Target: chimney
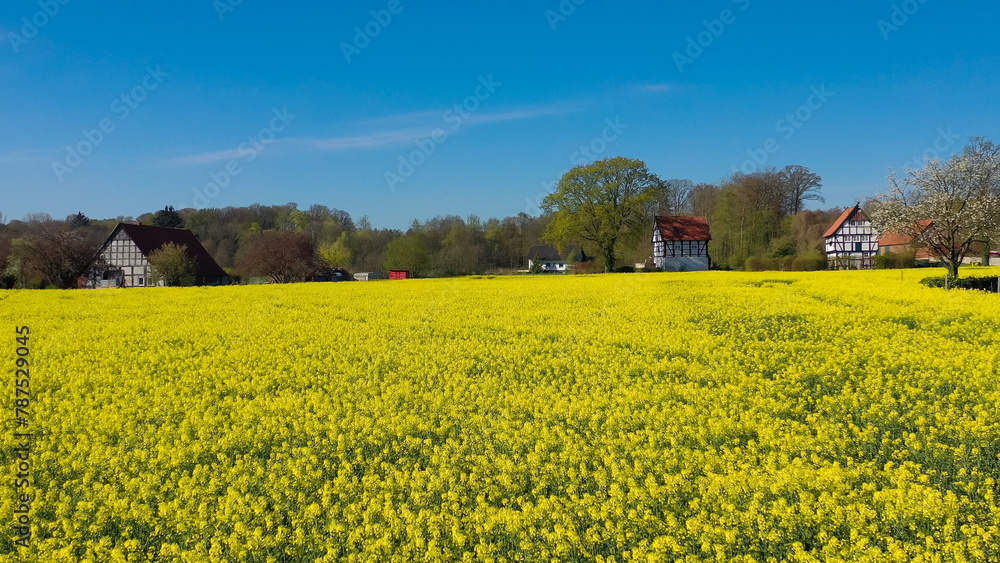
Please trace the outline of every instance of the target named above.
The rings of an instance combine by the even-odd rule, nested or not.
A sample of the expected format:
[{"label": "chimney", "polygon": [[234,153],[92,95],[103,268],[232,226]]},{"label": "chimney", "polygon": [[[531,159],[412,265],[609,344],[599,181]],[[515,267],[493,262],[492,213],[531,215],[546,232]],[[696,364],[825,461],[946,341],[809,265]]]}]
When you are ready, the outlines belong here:
[{"label": "chimney", "polygon": [[134,225],[141,226],[141,222],[139,221],[134,221],[133,223]]}]

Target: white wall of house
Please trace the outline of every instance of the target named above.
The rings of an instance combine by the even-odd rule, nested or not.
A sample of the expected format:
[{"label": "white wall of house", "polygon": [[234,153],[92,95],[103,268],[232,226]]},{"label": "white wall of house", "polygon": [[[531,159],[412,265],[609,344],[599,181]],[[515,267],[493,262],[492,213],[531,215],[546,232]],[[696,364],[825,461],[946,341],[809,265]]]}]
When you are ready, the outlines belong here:
[{"label": "white wall of house", "polygon": [[[539,262],[543,272],[553,272],[564,273],[568,271],[569,265],[564,261],[543,260]],[[533,268],[535,261],[529,259],[529,271]]]},{"label": "white wall of house", "polygon": [[700,257],[687,256],[689,257],[666,257],[658,259],[653,259],[656,263],[656,267],[666,272],[677,272],[706,271],[710,269],[710,262],[708,256]]},{"label": "white wall of house", "polygon": [[705,271],[710,269],[710,260],[708,252],[708,241],[663,241],[659,229],[654,229],[653,240],[653,257],[655,266],[664,271],[671,272],[694,271]]},{"label": "white wall of house", "polygon": [[108,242],[102,251],[101,256],[108,265],[108,269],[101,279],[95,280],[95,287],[144,287],[149,286],[149,264],[145,257],[139,249],[123,230],[119,230],[115,238]]},{"label": "white wall of house", "polygon": [[878,238],[870,221],[866,219],[858,220],[853,215],[831,236],[826,238],[826,251],[829,269],[870,269],[873,265],[873,257],[879,253]]}]

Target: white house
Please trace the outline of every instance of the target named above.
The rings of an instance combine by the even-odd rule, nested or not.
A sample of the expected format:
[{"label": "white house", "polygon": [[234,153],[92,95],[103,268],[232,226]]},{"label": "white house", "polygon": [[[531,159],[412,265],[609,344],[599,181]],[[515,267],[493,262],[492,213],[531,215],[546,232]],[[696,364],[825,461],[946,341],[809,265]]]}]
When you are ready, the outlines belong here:
[{"label": "white house", "polygon": [[879,237],[869,219],[858,204],[843,213],[824,235],[828,267],[832,269],[871,269],[873,265],[873,257],[878,254],[879,246]]},{"label": "white house", "polygon": [[201,244],[190,230],[125,223],[119,223],[101,248],[87,284],[88,288],[145,287],[153,286],[150,280],[149,254],[170,243],[186,247],[186,253],[195,265],[195,284],[200,285],[216,285],[228,283],[228,276]]},{"label": "white house", "polygon": [[580,248],[574,246],[570,246],[564,258],[554,245],[536,245],[531,247],[527,255],[529,267],[529,270],[533,269],[536,262],[540,264],[541,269],[543,273],[566,273],[573,263],[586,260],[586,256]]},{"label": "white house", "polygon": [[706,218],[681,216],[673,217],[664,217],[656,216],[652,239],[654,265],[664,271],[678,272],[683,271],[703,271],[711,269],[711,262],[708,247],[711,238],[709,225]]}]

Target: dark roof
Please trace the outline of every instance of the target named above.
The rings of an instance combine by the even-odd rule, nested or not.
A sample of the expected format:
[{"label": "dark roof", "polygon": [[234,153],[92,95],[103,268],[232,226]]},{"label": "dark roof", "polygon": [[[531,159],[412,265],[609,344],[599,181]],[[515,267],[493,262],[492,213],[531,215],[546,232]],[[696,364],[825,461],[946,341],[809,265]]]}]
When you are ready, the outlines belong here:
[{"label": "dark roof", "polygon": [[656,227],[660,232],[661,239],[665,241],[707,241],[711,240],[710,229],[707,221],[705,217],[682,216],[666,217],[659,216],[655,217]]},{"label": "dark roof", "polygon": [[584,258],[578,246],[574,245],[570,245],[567,249],[566,257],[561,256],[556,247],[552,245],[534,245],[529,251],[527,257],[530,260],[535,260],[536,258],[541,261],[564,261],[565,259],[572,258],[575,260],[580,260]]},{"label": "dark roof", "polygon": [[[851,208],[847,209],[828,230],[824,235],[824,239],[835,235],[847,220],[869,220],[861,209],[859,205],[856,205]],[[857,218],[854,214],[858,214]]]},{"label": "dark roof", "polygon": [[119,229],[124,231],[145,256],[169,243],[186,246],[186,254],[197,262],[195,275],[199,277],[223,277],[227,276],[226,272],[219,266],[190,230],[184,229],[138,225],[127,223],[120,223],[111,236],[112,238]]}]

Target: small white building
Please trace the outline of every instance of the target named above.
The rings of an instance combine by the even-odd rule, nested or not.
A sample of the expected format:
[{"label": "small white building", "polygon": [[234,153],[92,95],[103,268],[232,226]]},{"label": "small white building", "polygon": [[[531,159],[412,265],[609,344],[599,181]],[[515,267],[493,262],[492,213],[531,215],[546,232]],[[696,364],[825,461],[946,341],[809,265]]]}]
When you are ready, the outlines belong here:
[{"label": "small white building", "polygon": [[685,216],[669,217],[656,216],[652,239],[654,264],[657,268],[669,272],[694,271],[705,271],[710,269],[711,263],[708,247],[711,238],[709,225],[706,218]]},{"label": "small white building", "polygon": [[575,246],[569,246],[565,257],[561,255],[556,247],[551,245],[536,245],[531,247],[527,255],[529,267],[529,271],[533,269],[534,265],[538,263],[543,273],[567,273],[573,263],[580,262],[586,260],[586,256],[581,249]]},{"label": "small white building", "polygon": [[879,238],[870,220],[858,204],[843,213],[824,235],[828,267],[833,270],[856,269],[871,269],[874,262],[873,258],[879,252]]}]

